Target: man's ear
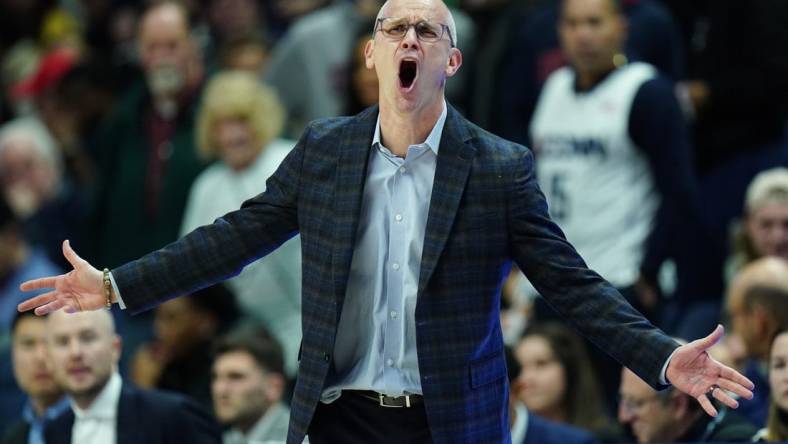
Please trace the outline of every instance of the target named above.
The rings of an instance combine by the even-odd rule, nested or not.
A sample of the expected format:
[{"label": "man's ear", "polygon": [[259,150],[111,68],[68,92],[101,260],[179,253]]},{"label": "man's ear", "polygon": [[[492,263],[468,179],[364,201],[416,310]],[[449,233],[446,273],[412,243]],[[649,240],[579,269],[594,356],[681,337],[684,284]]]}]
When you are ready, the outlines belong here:
[{"label": "man's ear", "polygon": [[454,76],[459,69],[462,64],[462,54],[460,50],[456,48],[450,48],[450,53],[447,62],[445,71],[446,77],[450,77]]},{"label": "man's ear", "polygon": [[265,391],[266,396],[269,402],[277,402],[281,400],[283,396],[286,384],[284,378],[281,374],[275,373],[268,373],[266,378]]},{"label": "man's ear", "polygon": [[374,69],[374,61],[373,57],[374,53],[374,39],[370,39],[366,44],[364,48],[365,63],[366,69]]}]

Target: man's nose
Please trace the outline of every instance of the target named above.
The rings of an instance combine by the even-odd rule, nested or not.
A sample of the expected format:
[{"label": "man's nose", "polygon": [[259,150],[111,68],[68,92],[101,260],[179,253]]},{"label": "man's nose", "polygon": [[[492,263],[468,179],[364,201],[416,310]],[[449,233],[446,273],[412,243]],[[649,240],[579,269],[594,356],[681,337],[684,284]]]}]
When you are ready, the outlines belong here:
[{"label": "man's nose", "polygon": [[618,411],[618,418],[620,423],[625,424],[631,422],[632,419],[634,415],[633,414],[629,409],[622,405],[620,405]]},{"label": "man's nose", "polygon": [[406,33],[402,39],[401,44],[402,49],[413,49],[418,48],[419,42],[415,26],[410,26],[406,32]]},{"label": "man's nose", "polygon": [[68,346],[68,353],[72,358],[81,356],[82,352],[83,352],[83,348],[79,341],[71,341]]}]

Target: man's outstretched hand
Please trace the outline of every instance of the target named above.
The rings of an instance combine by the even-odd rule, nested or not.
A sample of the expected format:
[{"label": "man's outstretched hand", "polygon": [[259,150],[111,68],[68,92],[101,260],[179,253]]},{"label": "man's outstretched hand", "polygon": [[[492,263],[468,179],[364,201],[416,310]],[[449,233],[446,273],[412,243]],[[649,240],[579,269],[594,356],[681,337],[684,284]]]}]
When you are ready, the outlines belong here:
[{"label": "man's outstretched hand", "polygon": [[717,412],[708,396],[712,396],[724,404],[732,408],[738,408],[738,402],[726,392],[732,392],[744,398],[749,399],[753,397],[752,391],[754,384],[748,379],[736,371],[716,361],[708,354],[708,350],[723,336],[724,328],[719,324],[716,329],[708,336],[683,345],[676,350],[669,363],[666,373],[667,378],[674,387],[696,398],[704,410],[711,416],[716,416]]},{"label": "man's outstretched hand", "polygon": [[63,253],[68,262],[73,266],[73,270],[65,274],[40,278],[25,282],[20,286],[21,290],[26,291],[41,289],[52,289],[45,293],[31,298],[18,305],[18,311],[25,311],[35,309],[36,315],[44,315],[63,308],[70,312],[93,310],[105,307],[106,299],[103,287],[103,277],[102,272],[92,266],[86,261],[77,255],[67,239],[63,244]]}]

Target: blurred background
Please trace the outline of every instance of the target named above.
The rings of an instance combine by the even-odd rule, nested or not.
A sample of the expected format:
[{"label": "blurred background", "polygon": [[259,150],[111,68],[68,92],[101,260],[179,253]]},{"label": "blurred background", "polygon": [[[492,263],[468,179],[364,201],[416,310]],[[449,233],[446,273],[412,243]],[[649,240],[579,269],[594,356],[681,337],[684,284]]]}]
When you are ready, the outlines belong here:
[{"label": "blurred background", "polygon": [[[11,318],[21,297],[17,284],[29,278],[69,269],[60,251],[64,238],[93,265],[110,269],[160,247],[236,208],[245,200],[265,190],[265,183],[312,119],[354,114],[377,102],[377,76],[364,66],[363,52],[382,0],[187,0],[171,3],[124,0],[0,0],[0,214],[0,434],[19,414],[26,401],[11,372]],[[609,272],[599,271],[651,320],[670,334],[689,341],[706,335],[720,322],[729,328],[717,357],[760,381],[767,381],[770,344],[779,326],[788,281],[781,266],[742,277],[761,258],[788,258],[788,6],[783,0],[622,0],[617,7],[627,24],[616,54],[623,63],[647,62],[662,83],[644,112],[629,117],[630,137],[640,147],[639,134],[679,133],[676,137],[642,142],[656,208],[644,221],[650,234],[626,251],[604,250],[604,259],[616,258]],[[293,384],[300,340],[300,245],[297,237],[208,295],[187,295],[140,316],[115,315],[124,344],[120,373],[141,387],[176,389],[211,408],[211,341],[239,324],[263,327],[282,347],[286,380]],[[535,149],[537,165],[550,159],[532,131],[542,89],[549,77],[573,60],[558,30],[563,10],[558,0],[449,0],[457,26],[458,45],[464,56],[462,70],[446,84],[447,101],[481,128]],[[513,398],[523,401],[532,413],[584,429],[603,442],[633,442],[633,401],[623,395],[621,368],[583,340],[556,348],[553,337],[574,334],[546,328],[557,317],[515,266],[502,290],[503,333],[522,371],[513,376]],[[585,374],[586,383],[570,378],[569,387],[582,383],[595,387],[593,413],[575,411],[562,393],[540,394],[528,357],[544,353],[543,365],[559,360],[566,374]],[[595,210],[601,219],[624,210],[632,183],[588,190],[606,204]],[[567,235],[583,255],[612,242],[594,230],[574,232],[567,222]],[[770,384],[764,383],[750,412],[744,404],[740,412],[758,429],[767,423]],[[774,319],[763,320],[755,315],[749,290],[766,286],[782,291],[765,305]],[[561,195],[539,170],[540,182],[553,212]],[[626,219],[609,222],[617,237],[626,237],[640,226]],[[650,104],[668,100],[671,115]],[[748,331],[761,321],[764,332]],[[652,132],[634,133],[645,124]]]}]

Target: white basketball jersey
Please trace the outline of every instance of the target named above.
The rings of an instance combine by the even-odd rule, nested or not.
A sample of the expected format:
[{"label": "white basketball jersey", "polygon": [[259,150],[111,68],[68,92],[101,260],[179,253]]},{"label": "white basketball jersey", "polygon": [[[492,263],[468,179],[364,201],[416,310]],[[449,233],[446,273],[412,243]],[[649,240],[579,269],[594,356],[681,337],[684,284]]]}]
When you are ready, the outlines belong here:
[{"label": "white basketball jersey", "polygon": [[633,144],[628,131],[631,106],[641,85],[656,76],[656,70],[648,64],[632,63],[616,70],[590,91],[577,93],[574,88],[575,76],[572,69],[562,68],[551,75],[544,86],[530,128],[534,148],[538,181],[547,198],[551,216],[559,225],[590,267],[616,286],[623,287],[633,284],[638,275],[645,248],[645,240],[651,230],[659,199],[652,173],[644,153]]}]

